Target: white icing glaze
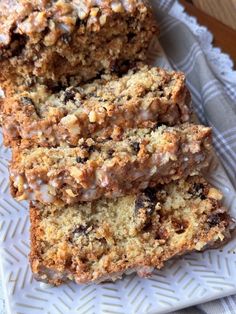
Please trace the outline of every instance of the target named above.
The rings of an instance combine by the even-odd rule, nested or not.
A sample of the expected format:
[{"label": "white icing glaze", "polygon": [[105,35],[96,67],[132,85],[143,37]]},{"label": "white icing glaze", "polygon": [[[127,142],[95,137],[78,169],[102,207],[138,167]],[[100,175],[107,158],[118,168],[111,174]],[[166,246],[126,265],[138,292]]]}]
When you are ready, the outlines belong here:
[{"label": "white icing glaze", "polygon": [[41,184],[39,187],[39,189],[38,193],[40,194],[40,198],[41,198],[43,202],[48,203],[52,203],[55,199],[55,197],[50,194],[49,191],[49,185],[45,184]]}]

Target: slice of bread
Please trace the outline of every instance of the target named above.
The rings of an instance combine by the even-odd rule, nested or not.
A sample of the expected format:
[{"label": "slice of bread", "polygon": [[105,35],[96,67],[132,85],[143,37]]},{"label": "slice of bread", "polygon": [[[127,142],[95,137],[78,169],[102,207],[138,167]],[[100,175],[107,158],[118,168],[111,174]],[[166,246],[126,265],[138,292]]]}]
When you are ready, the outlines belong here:
[{"label": "slice of bread", "polygon": [[26,83],[31,84],[36,79],[46,82],[63,82],[74,75],[81,80],[87,80],[93,78],[102,73],[111,71],[121,65],[146,59],[146,52],[149,44],[154,35],[158,33],[158,29],[150,7],[147,0],[138,0],[112,1],[108,0],[96,1],[86,1],[65,0],[57,1],[49,0],[45,1],[37,0],[32,1],[26,0],[0,1],[0,23],[1,31],[0,54],[1,75],[0,80],[9,79],[18,83]]},{"label": "slice of bread", "polygon": [[47,148],[37,147],[29,149],[22,149],[16,146],[13,150],[13,157],[10,168],[11,193],[19,200],[24,199],[38,200],[44,203],[53,203],[57,202],[74,203],[80,201],[91,201],[104,196],[111,198],[133,193],[159,183],[166,183],[190,175],[196,174],[207,164],[211,146],[211,129],[202,125],[184,124],[180,126],[172,127],[161,126],[156,129],[129,129],[119,141],[109,140],[99,143],[89,139],[85,141],[81,140],[78,146],[74,148],[69,147]]},{"label": "slice of bread", "polygon": [[230,218],[226,210],[221,204],[222,194],[216,189],[208,184],[202,177],[194,176],[185,180],[181,180],[164,185],[159,185],[154,188],[149,188],[141,193],[114,199],[101,199],[97,201],[65,206],[47,205],[37,202],[32,203],[30,208],[31,228],[31,247],[30,260],[33,273],[37,279],[57,285],[69,279],[74,280],[78,283],[98,282],[106,280],[115,280],[121,277],[123,273],[137,272],[142,277],[149,276],[153,269],[163,267],[164,263],[172,257],[196,250],[199,251],[222,243],[229,238]]},{"label": "slice of bread", "polygon": [[103,79],[96,80],[88,84],[63,89],[59,92],[54,92],[45,86],[39,84],[6,98],[3,103],[2,108],[3,132],[5,145],[10,146],[20,143],[26,147],[34,145],[53,147],[65,144],[76,145],[81,137],[86,138],[102,139],[110,137],[116,138],[121,136],[123,130],[130,128],[152,127],[156,124],[174,125],[188,121],[190,112],[189,106],[190,96],[185,84],[185,78],[182,73],[174,72],[168,72],[162,69],[145,66],[139,66],[121,77],[110,75],[103,76]]}]

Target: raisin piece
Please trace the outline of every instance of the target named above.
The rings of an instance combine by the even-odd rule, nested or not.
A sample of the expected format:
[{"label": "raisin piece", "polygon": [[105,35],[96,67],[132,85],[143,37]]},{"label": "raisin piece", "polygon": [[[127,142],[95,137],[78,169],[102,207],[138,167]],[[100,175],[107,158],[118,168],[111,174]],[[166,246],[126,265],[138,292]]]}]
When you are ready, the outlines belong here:
[{"label": "raisin piece", "polygon": [[81,158],[83,157],[76,157],[76,162],[79,163],[84,163],[89,159],[87,157]]},{"label": "raisin piece", "polygon": [[34,105],[33,100],[31,98],[23,96],[22,98],[21,96],[21,100],[22,104],[27,106],[28,105]]},{"label": "raisin piece", "polygon": [[184,220],[180,220],[175,218],[172,218],[172,224],[174,228],[176,233],[179,234],[180,234],[184,233],[186,229],[188,226],[188,222]]},{"label": "raisin piece", "polygon": [[135,153],[138,153],[140,149],[140,143],[136,142],[132,142],[134,143],[131,143],[131,145]]}]

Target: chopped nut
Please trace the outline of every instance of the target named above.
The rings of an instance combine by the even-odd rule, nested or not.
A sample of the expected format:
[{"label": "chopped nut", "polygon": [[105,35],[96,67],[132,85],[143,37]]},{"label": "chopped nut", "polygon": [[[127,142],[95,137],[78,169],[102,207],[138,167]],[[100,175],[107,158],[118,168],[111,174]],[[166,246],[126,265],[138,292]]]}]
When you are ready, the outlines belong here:
[{"label": "chopped nut", "polygon": [[223,196],[221,192],[214,188],[210,188],[208,193],[208,197],[211,198],[218,200],[221,200]]},{"label": "chopped nut", "polygon": [[196,242],[195,249],[199,251],[203,249],[203,247],[208,243],[201,241],[200,240],[197,244]]},{"label": "chopped nut", "polygon": [[107,18],[108,17],[104,14],[105,15],[102,15],[99,17],[99,21],[101,26],[105,25]]},{"label": "chopped nut", "polygon": [[75,115],[71,114],[72,115],[68,115],[62,118],[61,121],[62,124],[67,126],[70,125],[75,124],[73,123],[77,122],[77,117]]},{"label": "chopped nut", "polygon": [[89,121],[92,123],[96,122],[96,112],[95,111],[91,111],[89,114]]},{"label": "chopped nut", "polygon": [[85,6],[82,7],[84,8],[80,7],[78,11],[78,15],[81,20],[83,20],[87,17],[89,13],[89,9]]},{"label": "chopped nut", "polygon": [[73,193],[73,191],[71,189],[67,189],[65,190],[67,194],[71,197],[76,197],[77,195]]},{"label": "chopped nut", "polygon": [[92,8],[90,12],[90,15],[96,17],[99,11],[99,8],[95,7],[96,8]]},{"label": "chopped nut", "polygon": [[21,194],[21,195],[16,197],[16,198],[18,201],[27,200],[28,196],[27,198],[28,195],[25,193]]},{"label": "chopped nut", "polygon": [[16,186],[19,192],[23,192],[24,190],[24,178],[20,175],[16,177],[14,184],[15,188]]},{"label": "chopped nut", "polygon": [[75,178],[80,180],[82,173],[82,171],[77,167],[73,166],[72,168],[71,166],[70,172],[71,176],[73,176]]},{"label": "chopped nut", "polygon": [[117,1],[113,2],[112,1],[111,6],[112,10],[117,13],[122,12],[123,12],[123,7],[121,3]]}]

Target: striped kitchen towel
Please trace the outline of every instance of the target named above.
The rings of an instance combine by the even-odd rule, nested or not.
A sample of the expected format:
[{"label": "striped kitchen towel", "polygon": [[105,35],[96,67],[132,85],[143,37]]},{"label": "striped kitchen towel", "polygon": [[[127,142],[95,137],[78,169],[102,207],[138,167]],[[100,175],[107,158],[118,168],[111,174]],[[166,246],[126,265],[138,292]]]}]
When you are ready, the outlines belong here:
[{"label": "striped kitchen towel", "polygon": [[[219,48],[212,47],[212,36],[205,27],[198,25],[195,18],[189,16],[185,13],[183,8],[177,1],[171,0],[152,0],[152,4],[161,29],[160,43],[169,61],[174,69],[185,72],[187,79],[187,83],[192,95],[193,107],[200,121],[204,124],[210,125],[213,129],[214,139],[214,144],[217,153],[235,188],[236,186],[236,73],[233,69],[233,64],[228,55],[222,53]],[[202,313],[211,314],[232,314],[236,313],[236,296],[232,296],[203,304],[173,313],[178,314],[198,314]]]},{"label": "striped kitchen towel", "polygon": [[191,92],[193,101],[194,109],[202,123],[209,125],[213,128],[214,136],[214,145],[224,167],[231,179],[235,187],[236,185],[236,72],[232,70],[233,64],[229,57],[221,52],[219,48],[213,48],[211,44],[212,36],[205,27],[199,26],[194,18],[190,17],[183,12],[183,8],[177,1],[171,0],[152,0],[153,7],[161,29],[160,42],[173,68],[185,72],[187,79],[187,84]]}]

